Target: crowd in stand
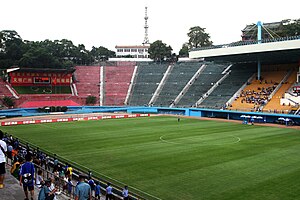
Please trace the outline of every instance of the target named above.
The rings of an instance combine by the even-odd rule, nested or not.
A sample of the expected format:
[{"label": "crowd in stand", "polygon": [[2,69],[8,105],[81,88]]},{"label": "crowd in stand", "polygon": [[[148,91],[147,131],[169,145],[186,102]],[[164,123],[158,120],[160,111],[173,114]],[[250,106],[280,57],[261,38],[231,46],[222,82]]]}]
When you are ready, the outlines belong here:
[{"label": "crowd in stand", "polygon": [[[74,197],[75,200],[100,199],[101,193],[101,187],[100,182],[93,179],[90,172],[88,175],[80,174],[78,177],[73,175],[73,169],[71,165],[67,163],[63,166],[57,159],[56,155],[52,158],[48,155],[44,153],[37,148],[36,150],[30,149],[28,143],[25,148],[21,147],[18,138],[14,138],[10,135],[4,134],[0,129],[0,145],[1,149],[0,154],[0,165],[2,164],[1,159],[2,154],[12,161],[12,165],[10,171],[10,173],[20,181],[20,184],[23,188],[25,196],[25,200],[29,200],[29,192],[31,200],[35,199],[34,188],[35,187],[39,188],[38,200],[58,199],[58,196],[62,191],[70,197],[68,198]],[[110,183],[106,183],[105,196],[107,200],[113,199],[113,189]],[[122,193],[123,199],[129,199],[128,191],[128,187],[124,186]],[[3,181],[0,180],[0,189],[4,187]],[[0,171],[0,178],[5,175]]]},{"label": "crowd in stand", "polygon": [[241,103],[255,104],[254,105],[254,107],[255,111],[259,111],[260,107],[266,105],[269,97],[276,87],[276,85],[272,85],[274,86],[266,87],[258,87],[257,90],[242,90],[239,96]]}]

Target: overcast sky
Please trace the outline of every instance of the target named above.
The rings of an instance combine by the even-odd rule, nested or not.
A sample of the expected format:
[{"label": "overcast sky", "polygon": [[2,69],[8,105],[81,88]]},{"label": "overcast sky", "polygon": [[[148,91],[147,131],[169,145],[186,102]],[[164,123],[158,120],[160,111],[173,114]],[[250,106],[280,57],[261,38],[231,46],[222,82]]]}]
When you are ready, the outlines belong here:
[{"label": "overcast sky", "polygon": [[247,1],[233,0],[157,0],[62,0],[0,0],[1,11],[0,14],[0,30],[16,30],[24,40],[39,41],[47,39],[53,40],[58,39],[68,39],[73,41],[75,45],[80,44],[84,44],[89,51],[92,46],[103,46],[111,50],[115,51],[115,45],[139,45],[143,42],[144,36],[144,20],[145,6],[148,6],[148,12],[149,38],[150,42],[161,40],[172,47],[177,54],[183,43],[188,41],[187,33],[192,26],[199,26],[206,28],[206,32],[209,33],[214,44],[222,44],[237,41],[241,39],[241,31],[247,24],[256,23],[257,21],[268,22],[280,21],[283,19],[295,19],[300,18],[299,10],[300,6],[300,0],[269,1],[265,0],[251,0]]}]

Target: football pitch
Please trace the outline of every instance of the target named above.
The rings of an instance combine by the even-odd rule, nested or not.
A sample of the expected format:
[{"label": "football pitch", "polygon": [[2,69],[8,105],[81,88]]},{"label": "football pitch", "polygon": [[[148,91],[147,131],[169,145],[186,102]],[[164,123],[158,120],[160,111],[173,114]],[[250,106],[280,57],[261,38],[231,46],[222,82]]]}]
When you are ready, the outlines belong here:
[{"label": "football pitch", "polygon": [[137,192],[148,199],[160,199],[169,200],[173,199],[228,200],[253,200],[300,199],[300,131],[294,129],[246,125],[229,122],[221,122],[183,118],[179,122],[173,117],[150,117],[148,118],[141,118],[55,123],[1,127],[2,130],[38,146],[42,149],[56,154],[81,166],[91,169],[99,178],[107,178],[121,186],[125,184],[129,185],[130,190]]}]

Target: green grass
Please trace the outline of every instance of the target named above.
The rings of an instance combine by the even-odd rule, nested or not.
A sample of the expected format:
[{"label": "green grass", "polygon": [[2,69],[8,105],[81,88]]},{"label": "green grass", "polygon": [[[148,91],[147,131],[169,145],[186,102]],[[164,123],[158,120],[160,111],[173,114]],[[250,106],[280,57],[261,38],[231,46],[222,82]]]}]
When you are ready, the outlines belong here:
[{"label": "green grass", "polygon": [[71,90],[70,86],[33,86],[13,86],[14,89],[20,94],[71,94]]},{"label": "green grass", "polygon": [[300,135],[299,130],[270,127],[244,125],[235,123],[208,121],[192,119],[183,119],[178,123],[177,118],[167,117],[152,117],[148,118],[125,119],[45,124],[8,127],[1,127],[1,129],[59,155],[102,174],[102,178],[107,176],[159,198],[168,200],[173,199],[205,199],[209,200],[216,199],[265,200],[298,199],[300,195]]}]

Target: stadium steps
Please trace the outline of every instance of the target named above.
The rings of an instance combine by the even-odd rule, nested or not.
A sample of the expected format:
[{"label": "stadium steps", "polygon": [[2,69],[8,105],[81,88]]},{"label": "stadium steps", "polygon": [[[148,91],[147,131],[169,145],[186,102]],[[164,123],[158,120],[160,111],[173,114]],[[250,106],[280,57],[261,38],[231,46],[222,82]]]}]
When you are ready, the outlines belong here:
[{"label": "stadium steps", "polygon": [[86,97],[91,95],[96,97],[97,99],[97,103],[99,103],[100,89],[100,66],[77,66],[75,67],[76,71],[75,70],[76,78],[76,86],[78,94],[79,97],[86,98]]},{"label": "stadium steps", "polygon": [[124,104],[127,94],[132,76],[134,69],[135,65],[126,65],[122,66],[106,66],[104,70],[105,70],[105,94],[104,92],[105,98],[104,105],[124,105]]},{"label": "stadium steps", "polygon": [[280,103],[280,99],[284,96],[285,92],[289,90],[289,89],[296,81],[297,72],[295,71],[293,71],[288,78],[281,86],[271,99],[263,109],[264,112],[275,111],[273,110],[282,111],[285,113],[289,113],[292,108],[292,106],[288,105],[281,105]]}]

